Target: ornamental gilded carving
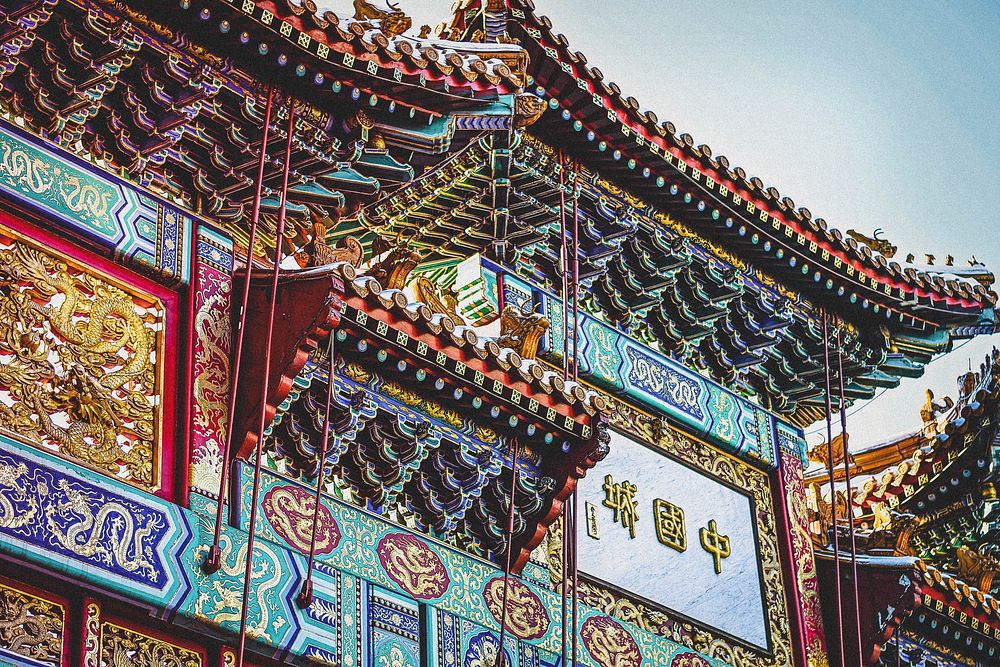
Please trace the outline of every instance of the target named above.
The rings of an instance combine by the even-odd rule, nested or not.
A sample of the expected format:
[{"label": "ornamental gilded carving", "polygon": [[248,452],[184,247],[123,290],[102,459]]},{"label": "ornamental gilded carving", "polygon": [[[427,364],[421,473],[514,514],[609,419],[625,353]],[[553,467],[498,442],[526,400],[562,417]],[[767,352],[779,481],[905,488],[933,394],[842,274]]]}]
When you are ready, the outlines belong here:
[{"label": "ornamental gilded carving", "polygon": [[[759,555],[761,560],[767,617],[772,645],[772,655],[766,655],[755,649],[741,645],[709,629],[696,626],[638,600],[632,600],[595,582],[580,581],[581,601],[616,617],[633,623],[642,629],[682,644],[735,667],[774,667],[791,663],[791,648],[788,639],[788,610],[786,606],[775,524],[759,511],[756,515]],[[728,484],[748,491],[758,507],[771,507],[773,501],[767,476],[751,467],[726,456],[720,456],[716,450],[676,430],[666,420],[643,413],[615,399],[610,399],[613,409],[610,420],[612,427],[644,440],[656,448]],[[560,522],[555,522],[550,532],[548,552],[550,571],[553,583],[561,581]],[[815,572],[811,570],[810,582],[815,595]],[[818,597],[811,597],[811,604],[818,605]]]},{"label": "ornamental gilded carving", "polygon": [[0,584],[0,656],[9,655],[26,658],[35,663],[57,666],[61,664],[64,638],[64,611],[61,605],[32,595],[7,585]]},{"label": "ornamental gilded carving", "polygon": [[376,549],[379,560],[387,575],[407,593],[414,598],[425,600],[441,597],[446,592],[450,582],[450,577],[440,557],[426,544],[412,535],[401,533],[392,533],[383,537],[379,542]]},{"label": "ornamental gilded carving", "polygon": [[7,229],[0,228],[0,426],[38,444],[43,449],[54,451],[145,489],[157,489],[156,438],[159,427],[160,388],[157,367],[160,360],[165,313],[163,305],[154,297],[142,293],[69,258],[58,256]]},{"label": "ornamental gilded carving", "polygon": [[504,577],[496,577],[489,581],[484,588],[483,595],[487,607],[498,623],[503,617],[504,605],[506,601],[506,621],[509,629],[513,635],[523,640],[539,639],[546,633],[550,624],[550,619],[542,601],[529,587],[519,580],[512,578],[508,578],[507,597],[504,601]]},{"label": "ornamental gilded carving", "polygon": [[202,667],[204,663],[202,656],[198,653],[105,621],[101,627],[100,667],[116,667],[127,664],[131,667]]},{"label": "ornamental gilded carving", "polygon": [[[262,506],[265,517],[277,534],[284,539],[292,546],[304,552],[308,552],[312,535],[312,522],[316,508],[315,495],[302,488],[294,486],[280,486],[271,489],[264,496]],[[341,542],[341,531],[330,510],[321,503],[317,514],[315,554],[320,555],[331,553]]]}]

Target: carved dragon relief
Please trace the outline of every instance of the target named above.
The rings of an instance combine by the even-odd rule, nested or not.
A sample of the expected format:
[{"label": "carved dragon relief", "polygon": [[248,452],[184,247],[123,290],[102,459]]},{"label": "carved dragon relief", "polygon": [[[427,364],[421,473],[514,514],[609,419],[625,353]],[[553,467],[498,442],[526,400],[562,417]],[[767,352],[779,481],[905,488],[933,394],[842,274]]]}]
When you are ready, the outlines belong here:
[{"label": "carved dragon relief", "polygon": [[399,6],[387,2],[388,11],[380,9],[366,0],[354,0],[353,5],[355,12],[354,19],[365,24],[369,27],[378,29],[389,38],[402,34],[412,27],[412,19],[399,9]]},{"label": "carved dragon relief", "polygon": [[956,553],[959,577],[966,582],[984,592],[991,593],[994,578],[1000,571],[1000,550],[994,544],[984,543],[975,548],[967,545],[962,545],[957,548]]},{"label": "carved dragon relief", "polygon": [[458,314],[458,301],[452,294],[445,290],[439,290],[426,276],[418,276],[413,283],[413,288],[418,301],[425,303],[433,312],[446,314],[454,320],[456,324],[465,325],[465,319]]},{"label": "carved dragon relief", "polygon": [[29,594],[14,588],[0,584],[0,648],[13,654],[21,656],[35,662],[56,667],[62,663],[65,618],[62,607],[55,603]]},{"label": "carved dragon relief", "polygon": [[156,638],[110,623],[101,623],[101,664],[110,666],[129,665],[133,667],[203,667],[204,663],[200,654]]},{"label": "carved dragon relief", "polygon": [[519,308],[513,305],[506,305],[501,314],[501,333],[496,342],[501,346],[512,348],[525,359],[534,359],[537,354],[538,346],[542,336],[550,326],[550,321],[542,314],[533,312],[530,307],[524,308]]},{"label": "carved dragon relief", "polygon": [[306,268],[326,265],[341,261],[345,261],[356,267],[361,265],[364,257],[364,249],[359,240],[352,236],[340,240],[336,246],[326,243],[326,235],[328,230],[336,227],[341,215],[337,212],[330,216],[322,216],[310,211],[311,225],[308,241],[300,252],[295,253],[294,258],[301,268]]},{"label": "carved dragon relief", "polygon": [[925,437],[930,439],[941,432],[940,418],[954,407],[954,401],[949,397],[945,397],[943,402],[936,402],[934,392],[928,388],[925,393],[925,401],[920,410],[920,415],[922,423],[922,432]]},{"label": "carved dragon relief", "polygon": [[392,289],[403,289],[410,273],[417,266],[422,255],[416,250],[406,246],[401,236],[391,239],[380,236],[374,239],[371,248],[372,253],[371,262],[366,274],[376,278],[383,288]]},{"label": "carved dragon relief", "polygon": [[0,427],[134,484],[153,489],[158,483],[153,469],[155,433],[157,428],[159,338],[163,329],[164,309],[154,297],[129,292],[72,262],[49,254],[0,229],[0,361]]},{"label": "carved dragon relief", "polygon": [[873,231],[871,238],[854,230],[848,230],[846,234],[857,242],[882,255],[888,259],[894,257],[898,249],[893,243],[882,237],[882,229],[878,228]]}]

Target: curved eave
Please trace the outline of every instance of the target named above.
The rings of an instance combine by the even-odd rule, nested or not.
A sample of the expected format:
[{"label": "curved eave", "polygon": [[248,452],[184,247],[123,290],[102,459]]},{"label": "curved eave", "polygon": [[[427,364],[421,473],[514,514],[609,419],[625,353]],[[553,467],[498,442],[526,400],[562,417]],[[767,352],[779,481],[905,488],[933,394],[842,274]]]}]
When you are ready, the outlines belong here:
[{"label": "curved eave", "polygon": [[[571,149],[579,159],[670,211],[689,205],[684,218],[712,234],[738,241],[751,261],[774,263],[776,250],[781,247],[787,264],[795,256],[797,267],[782,266],[781,277],[814,295],[843,297],[846,308],[884,311],[889,321],[900,321],[910,326],[938,326],[965,323],[995,303],[995,296],[981,285],[946,279],[938,275],[907,270],[834,231],[804,208],[736,168],[731,169],[725,157],[714,158],[708,146],[695,146],[689,135],[676,136],[670,123],[659,124],[653,112],[640,112],[636,99],[623,96],[617,85],[605,83],[601,71],[587,66],[584,55],[570,51],[566,37],[554,35],[547,18],[535,16],[530,1],[514,0],[508,28],[530,53],[529,70],[539,93],[559,102],[531,130]],[[800,271],[803,263],[813,267],[804,276]],[[765,239],[771,249],[764,250]]]},{"label": "curved eave", "polygon": [[[328,11],[319,12],[312,3],[297,4],[288,0],[254,0],[252,9],[249,3],[242,3],[240,8],[244,15],[257,23],[260,28],[282,39],[290,46],[322,63],[360,69],[361,75],[384,76],[397,83],[404,82],[433,88],[443,85],[447,93],[480,97],[483,93],[502,94],[513,92],[523,85],[525,52],[515,45],[501,51],[478,52],[475,44],[421,39],[402,35],[391,37],[355,19],[342,19]],[[371,72],[369,62],[387,70],[385,74]]]}]

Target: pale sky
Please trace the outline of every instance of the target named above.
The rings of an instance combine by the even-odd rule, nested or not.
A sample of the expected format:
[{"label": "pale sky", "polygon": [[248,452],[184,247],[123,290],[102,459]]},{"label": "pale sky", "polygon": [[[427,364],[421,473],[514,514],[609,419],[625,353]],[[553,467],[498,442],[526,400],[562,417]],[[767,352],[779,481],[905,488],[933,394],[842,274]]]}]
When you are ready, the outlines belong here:
[{"label": "pale sky", "polygon": [[[899,247],[898,261],[911,252],[920,260],[925,252],[936,255],[940,264],[949,253],[961,264],[973,255],[1000,273],[1000,231],[996,231],[991,197],[1000,191],[1000,55],[1000,2],[930,2],[926,0],[874,2],[749,2],[676,0],[609,2],[582,0],[535,0],[536,12],[550,17],[556,33],[561,33],[627,95],[711,148],[843,231],[851,227],[867,233],[878,227]],[[918,426],[924,388],[954,396],[955,377],[967,368],[970,356],[975,367],[1000,337],[979,338],[933,363],[922,378],[906,381],[868,404],[849,410],[853,448]],[[414,18],[414,25],[435,24],[450,11],[451,0],[399,0],[400,7]],[[325,0],[338,13],[348,14],[349,0]]]}]

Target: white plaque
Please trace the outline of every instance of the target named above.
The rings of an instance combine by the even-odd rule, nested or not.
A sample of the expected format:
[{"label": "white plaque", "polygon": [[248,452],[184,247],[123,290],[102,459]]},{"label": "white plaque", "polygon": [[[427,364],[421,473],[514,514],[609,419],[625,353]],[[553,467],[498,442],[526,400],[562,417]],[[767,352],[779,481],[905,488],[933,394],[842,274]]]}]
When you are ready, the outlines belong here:
[{"label": "white plaque", "polygon": [[753,501],[749,495],[613,431],[610,454],[579,483],[579,507],[597,508],[581,518],[578,534],[578,570],[597,580],[752,645],[768,650],[768,632],[762,593],[762,576],[758,554]]}]

